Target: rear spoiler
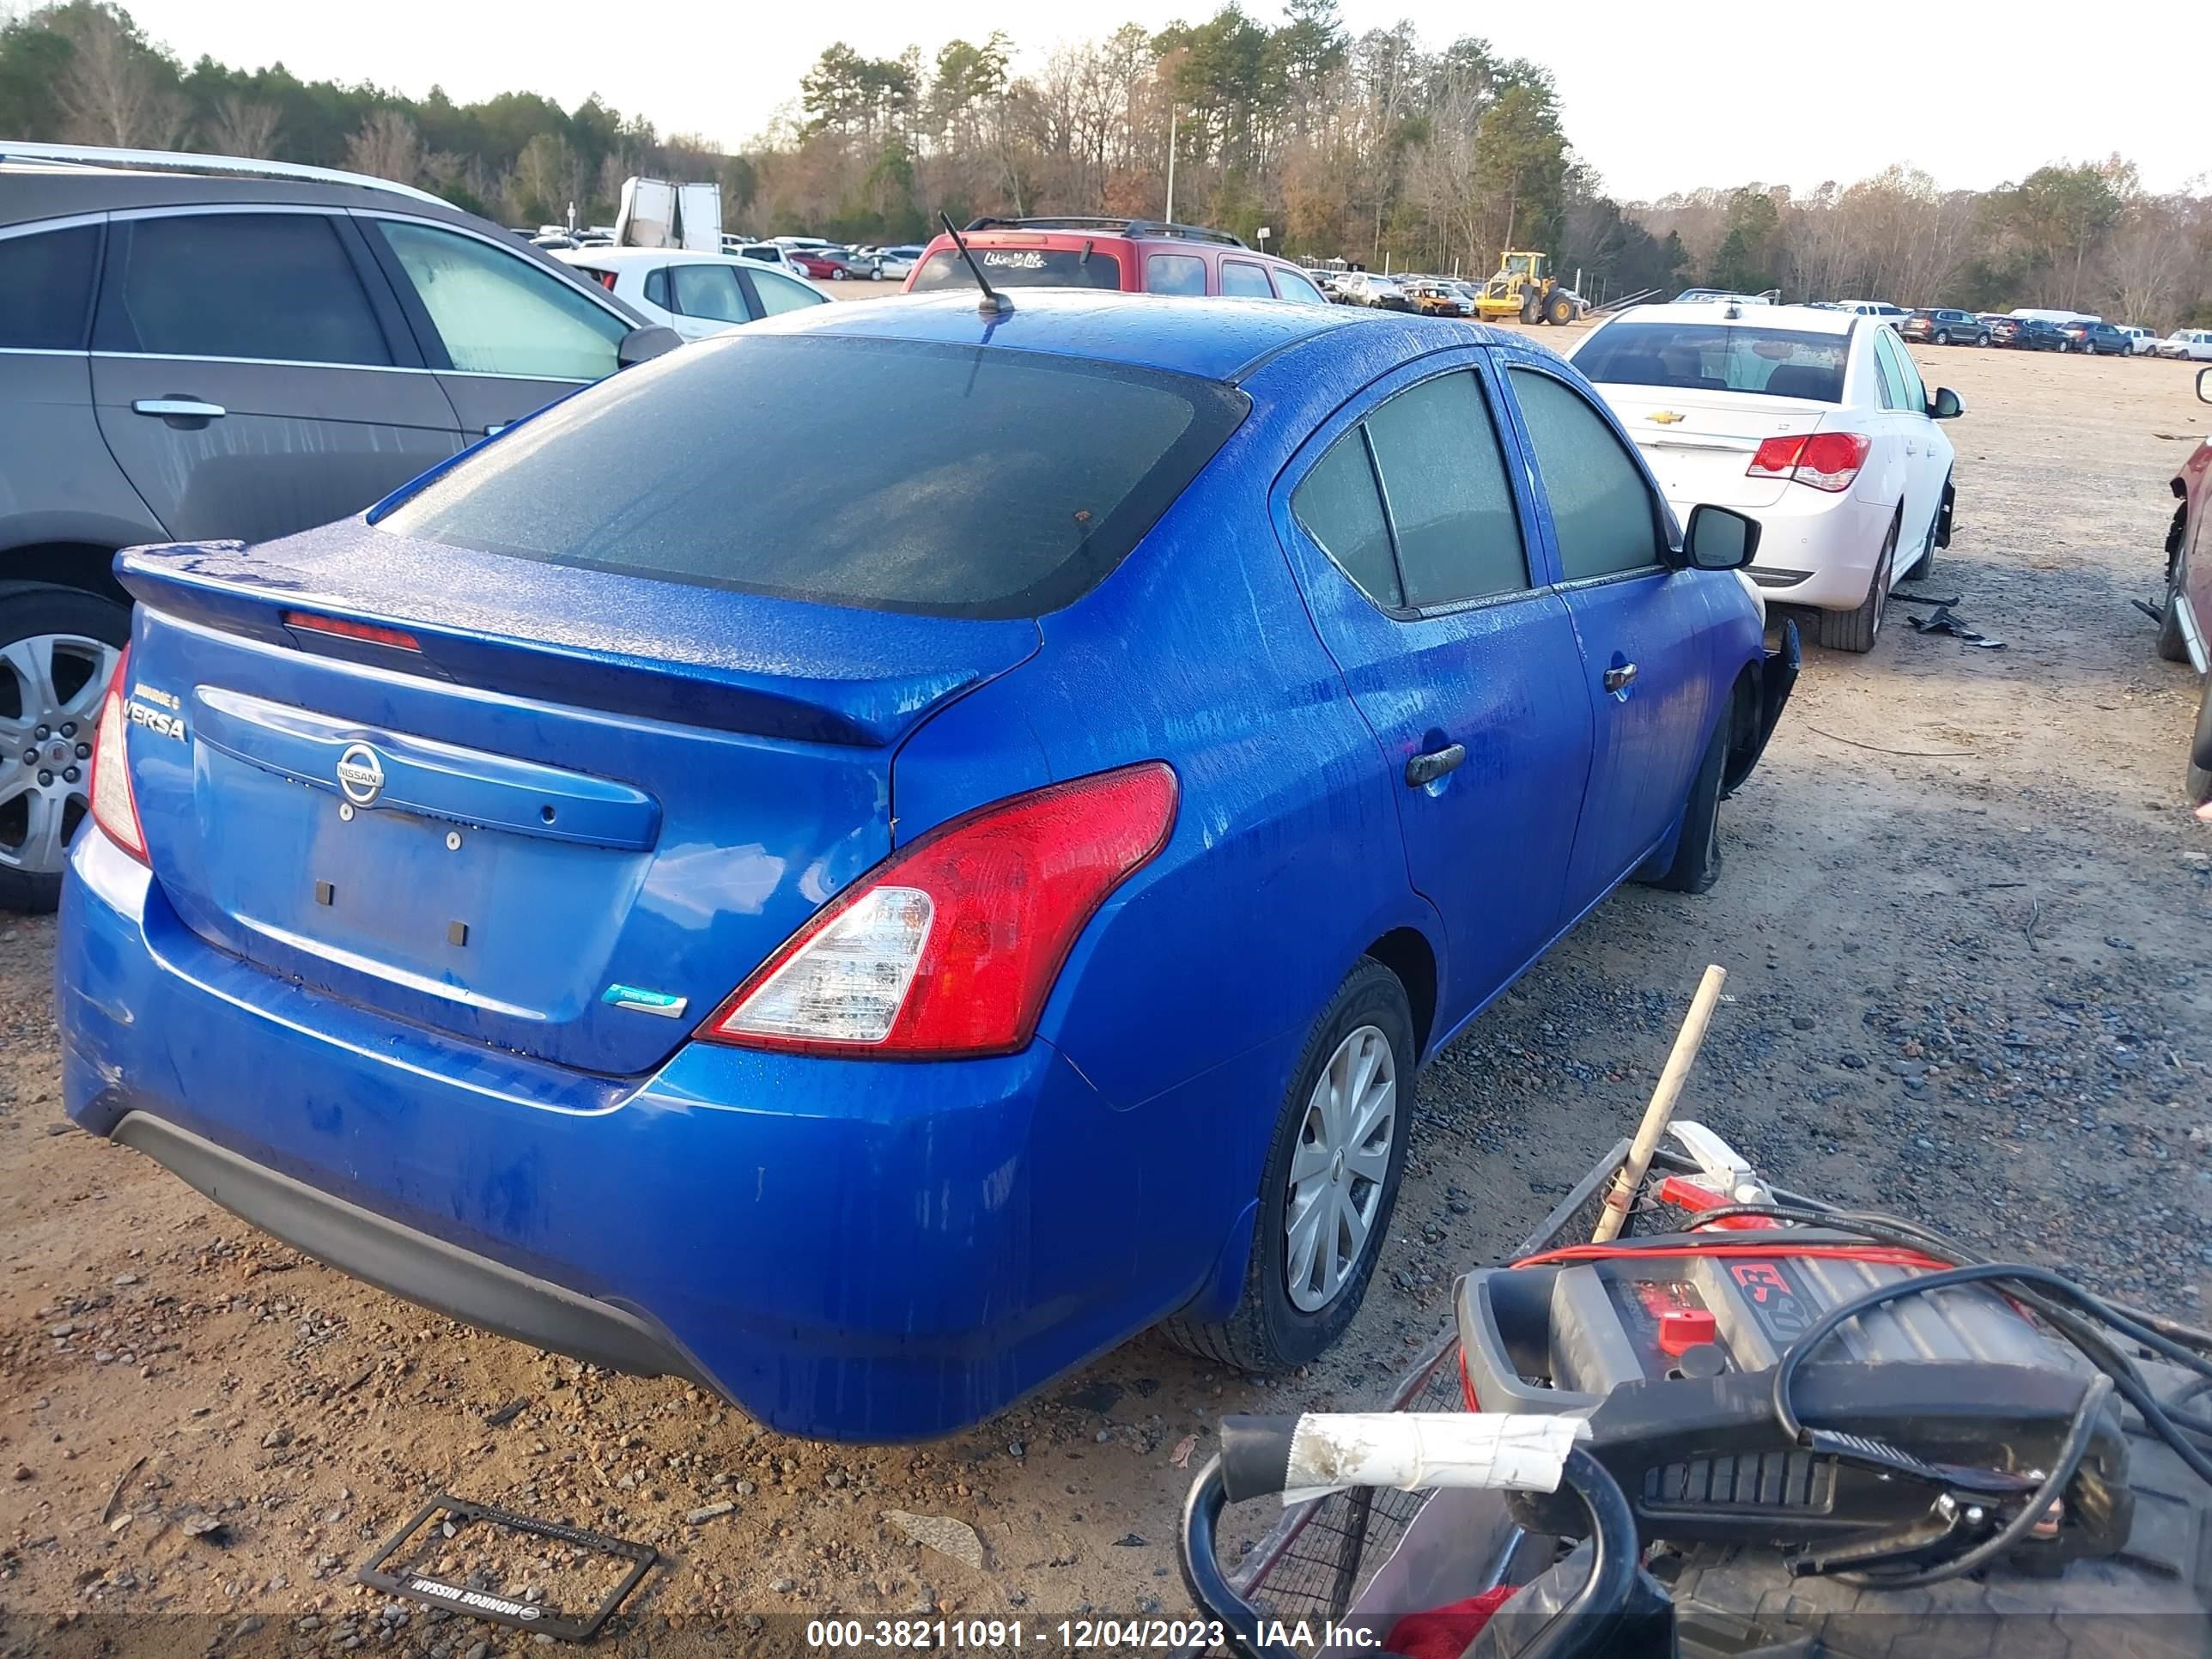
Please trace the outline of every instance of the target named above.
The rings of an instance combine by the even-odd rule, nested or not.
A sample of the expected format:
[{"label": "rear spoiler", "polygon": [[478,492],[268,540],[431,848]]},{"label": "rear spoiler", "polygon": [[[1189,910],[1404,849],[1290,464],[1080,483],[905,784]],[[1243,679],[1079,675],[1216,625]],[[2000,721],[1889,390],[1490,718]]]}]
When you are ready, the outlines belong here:
[{"label": "rear spoiler", "polygon": [[[626,715],[805,742],[877,747],[893,745],[940,704],[1017,665],[1036,650],[1040,634],[1031,620],[977,622],[867,611],[532,562],[438,546],[433,576],[405,556],[426,546],[366,529],[355,520],[275,545],[317,554],[304,569],[230,541],[127,548],[115,556],[115,575],[136,600],[161,615],[270,646],[525,698]],[[423,621],[429,610],[462,615],[461,622]],[[374,550],[347,545],[359,533],[375,537]]]}]

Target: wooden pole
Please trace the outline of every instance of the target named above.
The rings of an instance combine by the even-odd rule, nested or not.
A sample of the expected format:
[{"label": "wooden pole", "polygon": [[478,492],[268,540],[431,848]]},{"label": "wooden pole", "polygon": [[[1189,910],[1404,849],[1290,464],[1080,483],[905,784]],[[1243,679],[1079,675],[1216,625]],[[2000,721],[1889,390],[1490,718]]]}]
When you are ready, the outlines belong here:
[{"label": "wooden pole", "polygon": [[1712,963],[1705,970],[1644,1114],[1624,1165],[1607,1196],[1593,1237],[1593,1243],[1607,1243],[1619,1236],[1674,1109],[1689,1071],[1701,1047],[1727,976],[1725,969]]}]

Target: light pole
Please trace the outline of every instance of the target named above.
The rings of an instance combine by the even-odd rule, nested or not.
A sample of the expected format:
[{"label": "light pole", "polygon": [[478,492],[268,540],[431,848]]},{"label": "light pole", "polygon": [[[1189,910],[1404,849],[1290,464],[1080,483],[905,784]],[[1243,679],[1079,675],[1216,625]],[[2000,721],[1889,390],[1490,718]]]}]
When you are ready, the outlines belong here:
[{"label": "light pole", "polygon": [[1176,105],[1170,104],[1170,134],[1169,155],[1167,163],[1165,220],[1171,223],[1174,220],[1175,176],[1178,112]]}]

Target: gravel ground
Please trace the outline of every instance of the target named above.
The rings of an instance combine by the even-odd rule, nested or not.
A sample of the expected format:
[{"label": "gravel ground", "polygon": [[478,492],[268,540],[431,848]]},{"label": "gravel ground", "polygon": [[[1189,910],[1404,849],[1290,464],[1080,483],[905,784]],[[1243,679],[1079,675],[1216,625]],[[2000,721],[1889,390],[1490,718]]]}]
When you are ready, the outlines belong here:
[{"label": "gravel ground", "polygon": [[[140,1158],[62,1125],[49,995],[52,922],[0,917],[0,1650],[91,1653],[130,1635],[161,1650],[517,1651],[525,1639],[475,1622],[390,1608],[350,1583],[351,1568],[437,1489],[647,1540],[670,1553],[622,1645],[697,1650],[775,1614],[1060,1616],[1183,1611],[1171,1558],[1178,1502],[1220,1413],[1370,1402],[1447,1319],[1452,1273],[1507,1249],[1635,1116],[1703,964],[1727,964],[1731,984],[1685,1102],[1791,1186],[1905,1210],[2178,1313],[2197,1309],[2212,1253],[2203,1225],[2211,1194],[2211,838],[2178,793],[2197,690],[2185,669],[2155,660],[2150,625],[2128,602],[2156,591],[2168,477],[2207,424],[2185,365],[1956,349],[1917,353],[1929,380],[1960,389],[1960,533],[1923,592],[1959,596],[1961,616],[2009,647],[1989,653],[1893,623],[1866,659],[1814,652],[1762,769],[1723,815],[1727,870],[1703,898],[1627,890],[1602,907],[1428,1072],[1390,1254],[1351,1336],[1308,1372],[1263,1384],[1218,1373],[1145,1337],[999,1420],[928,1447],[856,1450],[781,1440],[677,1382],[604,1376],[422,1314],[260,1238]],[[483,1570],[506,1588],[550,1587],[566,1563],[521,1557]],[[917,1544],[903,1513],[963,1522]]]}]

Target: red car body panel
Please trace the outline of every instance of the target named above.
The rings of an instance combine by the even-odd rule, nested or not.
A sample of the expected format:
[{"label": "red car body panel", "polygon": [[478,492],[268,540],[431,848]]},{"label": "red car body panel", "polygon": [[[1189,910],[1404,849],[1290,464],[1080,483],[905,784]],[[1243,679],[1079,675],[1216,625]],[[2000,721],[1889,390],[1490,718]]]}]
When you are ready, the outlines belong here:
[{"label": "red car body panel", "polygon": [[[1121,234],[1114,231],[1011,227],[962,232],[963,239],[973,253],[1033,251],[1111,256],[1118,267],[1120,292],[1146,292],[1147,255],[1172,254],[1195,257],[1206,264],[1206,294],[1221,294],[1221,263],[1225,259],[1259,265],[1269,270],[1289,270],[1310,286],[1313,277],[1289,262],[1246,247],[1171,234]],[[941,234],[931,240],[906,277],[904,289],[910,293],[932,258],[941,251],[957,251],[951,237]]]}]

